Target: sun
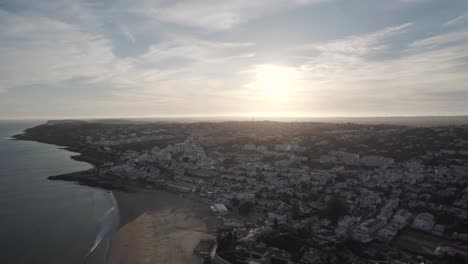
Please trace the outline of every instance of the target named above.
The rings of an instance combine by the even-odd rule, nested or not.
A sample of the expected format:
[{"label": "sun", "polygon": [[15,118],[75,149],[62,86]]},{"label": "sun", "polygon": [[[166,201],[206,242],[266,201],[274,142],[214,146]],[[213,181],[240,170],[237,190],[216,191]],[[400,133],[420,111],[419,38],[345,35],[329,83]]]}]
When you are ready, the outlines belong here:
[{"label": "sun", "polygon": [[256,65],[250,72],[254,74],[252,80],[245,85],[248,88],[253,90],[257,96],[270,102],[276,103],[283,101],[298,87],[300,80],[300,74],[295,68],[291,67],[267,64]]}]

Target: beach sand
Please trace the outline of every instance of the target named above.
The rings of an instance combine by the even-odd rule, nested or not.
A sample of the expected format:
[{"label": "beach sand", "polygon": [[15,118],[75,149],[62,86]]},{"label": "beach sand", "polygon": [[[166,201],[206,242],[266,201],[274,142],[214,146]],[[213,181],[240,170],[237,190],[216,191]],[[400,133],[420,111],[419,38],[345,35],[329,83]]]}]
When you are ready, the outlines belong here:
[{"label": "beach sand", "polygon": [[201,238],[215,238],[214,232],[218,221],[211,213],[207,205],[185,198],[180,195],[163,192],[149,193],[135,193],[113,192],[118,202],[121,218],[121,226],[112,239],[108,263],[114,264],[161,263],[169,264],[200,263],[200,259],[191,253]]}]

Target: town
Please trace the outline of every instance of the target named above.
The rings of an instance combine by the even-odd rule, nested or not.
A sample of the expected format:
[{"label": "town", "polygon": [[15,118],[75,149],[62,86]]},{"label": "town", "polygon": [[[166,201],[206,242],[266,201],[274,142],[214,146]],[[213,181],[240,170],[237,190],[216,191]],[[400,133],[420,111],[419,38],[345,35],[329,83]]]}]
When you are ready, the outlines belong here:
[{"label": "town", "polygon": [[448,263],[466,263],[468,257],[468,126],[416,127],[385,125],[332,124],[305,122],[205,122],[191,123],[157,122],[152,123],[138,122],[106,123],[78,121],[49,122],[27,130],[16,137],[61,145],[80,153],[76,158],[94,164],[95,178],[124,185],[134,184],[151,189],[161,189],[185,194],[208,204],[220,221],[215,253],[212,244],[205,241],[209,249],[197,250],[206,263]]}]

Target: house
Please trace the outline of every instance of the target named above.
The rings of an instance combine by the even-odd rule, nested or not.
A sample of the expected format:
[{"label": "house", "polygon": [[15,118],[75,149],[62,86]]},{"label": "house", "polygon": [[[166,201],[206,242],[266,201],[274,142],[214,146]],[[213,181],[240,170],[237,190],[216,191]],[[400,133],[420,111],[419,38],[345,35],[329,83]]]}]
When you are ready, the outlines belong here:
[{"label": "house", "polygon": [[212,206],[210,206],[210,208],[215,215],[224,215],[228,213],[228,211],[225,205],[223,204],[215,204]]},{"label": "house", "polygon": [[223,217],[223,226],[227,228],[240,228],[245,226],[244,221],[243,221],[240,219],[231,218],[227,218]]},{"label": "house", "polygon": [[253,193],[240,193],[238,194],[237,195],[237,199],[238,199],[243,202],[251,202],[255,200],[255,194]]},{"label": "house", "polygon": [[352,239],[363,243],[367,243],[371,242],[374,238],[374,233],[385,225],[385,222],[380,219],[368,219],[355,228],[352,232]]},{"label": "house", "polygon": [[285,215],[276,214],[271,212],[268,213],[268,218],[269,222],[274,223],[275,223],[275,220],[277,224],[286,224],[287,220],[287,216]]},{"label": "house", "polygon": [[399,199],[397,198],[393,198],[395,199],[390,199],[382,208],[380,211],[379,215],[376,217],[383,220],[384,221],[388,221],[388,219],[392,216],[393,212],[399,205]]},{"label": "house", "polygon": [[419,230],[424,231],[431,231],[435,224],[433,215],[432,215],[428,213],[421,213],[417,215],[412,224],[412,227]]},{"label": "house", "polygon": [[443,236],[445,230],[445,226],[443,225],[438,224],[436,225],[435,225],[432,231],[432,234],[436,236],[440,236],[439,237]]},{"label": "house", "polygon": [[195,248],[193,252],[193,253],[203,257],[204,256],[210,256],[214,253],[215,245],[215,241],[212,239],[201,239],[198,244]]},{"label": "house", "polygon": [[392,224],[388,224],[384,227],[377,231],[377,239],[384,242],[388,242],[392,240],[398,232],[399,230],[398,226],[391,223]]},{"label": "house", "polygon": [[399,229],[401,229],[405,227],[409,224],[410,221],[412,216],[411,212],[405,209],[399,209],[395,214],[393,217],[392,222],[393,223],[397,225]]}]

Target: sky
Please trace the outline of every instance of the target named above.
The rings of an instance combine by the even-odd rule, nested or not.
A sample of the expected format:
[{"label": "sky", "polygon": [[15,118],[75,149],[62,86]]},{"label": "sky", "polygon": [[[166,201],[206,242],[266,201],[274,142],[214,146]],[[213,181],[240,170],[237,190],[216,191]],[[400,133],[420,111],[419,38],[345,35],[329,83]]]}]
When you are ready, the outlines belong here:
[{"label": "sky", "polygon": [[143,117],[210,116],[377,116],[422,115],[468,115],[468,1],[464,0],[177,0],[59,0],[54,1],[20,0],[0,0],[0,118]]}]

